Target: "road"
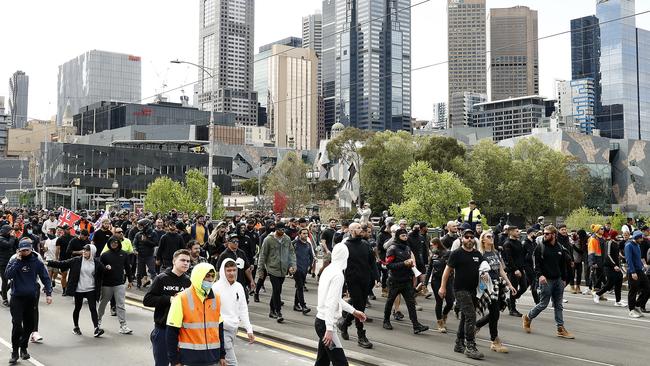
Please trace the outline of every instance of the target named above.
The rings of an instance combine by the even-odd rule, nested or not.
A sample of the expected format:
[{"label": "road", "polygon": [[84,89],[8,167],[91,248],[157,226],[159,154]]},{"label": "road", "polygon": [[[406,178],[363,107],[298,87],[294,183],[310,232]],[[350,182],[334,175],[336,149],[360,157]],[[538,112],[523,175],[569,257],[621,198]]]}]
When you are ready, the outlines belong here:
[{"label": "road", "polygon": [[[132,305],[127,305],[127,323],[135,332],[131,335],[120,335],[117,318],[106,315],[102,324],[107,334],[97,339],[92,337],[93,328],[87,306],[81,311],[80,324],[83,336],[72,335],[72,318],[73,300],[68,297],[62,297],[59,288],[54,297],[54,304],[47,306],[42,297],[40,308],[40,332],[44,339],[43,344],[30,344],[29,351],[33,358],[31,362],[21,361],[22,365],[46,366],[87,364],[95,366],[113,366],[117,365],[142,366],[153,364],[149,335],[153,325],[153,314],[151,310]],[[237,355],[241,365],[259,365],[266,364],[291,366],[296,365],[313,365],[313,361],[308,358],[263,345],[264,339],[260,337],[260,342],[250,345],[245,341],[240,339],[236,345]],[[3,326],[0,331],[0,363],[4,364],[10,357],[11,321],[9,309],[0,305],[0,322]]]}]

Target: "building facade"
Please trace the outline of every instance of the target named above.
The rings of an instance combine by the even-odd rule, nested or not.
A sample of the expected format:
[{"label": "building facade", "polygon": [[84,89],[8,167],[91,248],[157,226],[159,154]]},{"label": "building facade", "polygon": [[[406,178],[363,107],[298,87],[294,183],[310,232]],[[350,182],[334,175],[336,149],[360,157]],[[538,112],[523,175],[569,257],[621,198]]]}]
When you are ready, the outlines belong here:
[{"label": "building facade", "polygon": [[141,57],[132,55],[95,50],[91,50],[59,66],[58,77],[57,108],[57,125],[62,125],[63,115],[68,104],[73,114],[77,114],[82,107],[103,101],[132,102],[138,102],[141,98]]},{"label": "building facade", "polygon": [[442,129],[447,128],[448,122],[448,111],[446,102],[440,102],[434,104],[433,109],[433,117],[431,125],[431,128],[436,129]]},{"label": "building facade", "polygon": [[472,122],[475,127],[493,127],[493,141],[499,141],[510,138],[527,135],[531,133],[533,129],[541,125],[546,117],[546,104],[544,98],[539,96],[528,96],[524,97],[481,103],[474,105],[473,120]]},{"label": "building facade", "polygon": [[[334,46],[335,80],[335,121],[347,126],[376,131],[391,130],[410,130],[411,108],[411,25],[410,0],[341,0],[335,2],[335,42]],[[326,31],[324,37],[331,36]],[[324,111],[327,115],[327,104]]]},{"label": "building facade", "polygon": [[486,0],[447,0],[448,28],[448,100],[450,108],[449,126],[465,125],[466,121],[462,117],[462,111],[454,110],[452,98],[454,93],[462,93],[467,92],[483,94],[487,94],[486,39]]},{"label": "building facade", "polygon": [[571,56],[572,80],[584,79],[588,78],[594,80],[595,108],[595,113],[598,114],[600,103],[601,88],[600,59],[601,46],[600,45],[600,28],[597,16],[587,16],[580,18],[571,20]]},{"label": "building facade", "polygon": [[322,0],[322,41],[321,70],[322,74],[321,87],[323,122],[323,128],[326,135],[330,133],[332,127],[336,122],[336,59],[335,45],[336,45],[336,0]]},{"label": "building facade", "polygon": [[489,18],[489,25],[490,61],[488,65],[488,71],[490,83],[490,100],[498,100],[539,94],[539,73],[538,36],[538,22],[537,11],[524,6],[516,6],[509,8],[496,8],[490,9]]},{"label": "building facade", "polygon": [[[473,112],[475,104],[483,103],[489,100],[486,93],[463,92],[456,92],[451,95],[451,105],[449,111],[449,115],[448,126],[451,128],[465,126],[470,126],[474,125],[473,120]],[[452,121],[457,121],[453,125]]]},{"label": "building facade", "polygon": [[253,89],[254,24],[255,0],[201,0],[199,16],[199,47],[198,64],[206,69],[199,69],[199,77],[200,83],[198,99],[201,109],[206,110],[213,108],[216,112],[233,113],[236,117],[236,122],[241,125],[257,125],[258,119],[257,93]]},{"label": "building facade", "polygon": [[302,150],[317,149],[318,133],[318,80],[317,76],[318,60],[314,50],[307,48],[293,48],[286,46],[274,45],[272,49],[272,55],[269,61],[269,89],[272,103],[268,106],[270,126],[276,146],[283,148],[288,147]]},{"label": "building facade", "polygon": [[29,76],[22,71],[16,71],[9,80],[9,113],[11,117],[9,128],[22,128],[25,126],[28,119],[28,100],[29,80]]},{"label": "building facade", "polygon": [[322,82],[322,62],[323,40],[323,18],[321,13],[317,12],[317,13],[303,17],[303,47],[313,49],[316,53],[318,60],[318,100],[319,104],[318,119],[318,141],[325,139],[326,135],[325,124],[324,102]]},{"label": "building facade", "polygon": [[595,84],[593,79],[589,78],[583,78],[585,79],[565,80],[556,81],[557,115],[563,125],[567,127],[572,127],[585,134],[592,134],[596,128],[596,120],[595,116],[596,104]]}]

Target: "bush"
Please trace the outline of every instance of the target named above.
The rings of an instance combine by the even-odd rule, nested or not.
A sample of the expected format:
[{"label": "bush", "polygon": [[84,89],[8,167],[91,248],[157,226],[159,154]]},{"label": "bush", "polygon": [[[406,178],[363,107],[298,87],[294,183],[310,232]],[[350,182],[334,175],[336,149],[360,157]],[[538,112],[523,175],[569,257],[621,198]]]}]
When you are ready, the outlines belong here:
[{"label": "bush", "polygon": [[583,229],[589,232],[592,224],[597,224],[604,225],[605,221],[606,221],[605,217],[600,214],[595,210],[584,207],[580,208],[572,211],[568,216],[565,221],[566,225],[569,230],[576,230]]}]

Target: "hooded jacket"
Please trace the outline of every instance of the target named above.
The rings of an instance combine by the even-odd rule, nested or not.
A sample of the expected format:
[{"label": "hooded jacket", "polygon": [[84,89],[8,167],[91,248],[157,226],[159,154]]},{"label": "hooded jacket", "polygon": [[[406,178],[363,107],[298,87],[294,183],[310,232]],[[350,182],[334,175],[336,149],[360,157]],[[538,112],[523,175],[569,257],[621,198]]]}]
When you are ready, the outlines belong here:
[{"label": "hooded jacket", "polygon": [[260,252],[259,261],[259,266],[265,269],[267,273],[276,277],[284,277],[287,273],[290,266],[295,268],[296,262],[296,255],[290,239],[285,233],[279,240],[275,235],[275,233],[271,233],[265,238]]},{"label": "hooded jacket", "polygon": [[393,245],[388,250],[386,256],[386,266],[389,271],[389,279],[399,283],[411,281],[413,274],[412,268],[407,267],[403,262],[411,258],[411,251],[407,242],[399,240],[397,236],[394,238]]},{"label": "hooded jacket", "polygon": [[227,258],[221,262],[219,273],[219,280],[213,285],[212,289],[221,298],[221,315],[223,322],[224,329],[235,332],[241,323],[248,333],[253,333],[253,329],[249,319],[248,308],[244,289],[238,281],[236,276],[234,283],[230,284],[226,277],[225,270],[226,263],[235,262],[232,258]]},{"label": "hooded jacket", "polygon": [[172,267],[173,254],[178,250],[186,247],[184,240],[181,235],[177,232],[168,232],[163,235],[160,239],[158,249],[156,253],[156,259],[161,261],[163,267]]},{"label": "hooded jacket", "polygon": [[118,246],[116,249],[110,248],[110,240],[107,245],[110,250],[100,255],[100,261],[106,266],[110,265],[111,269],[109,270],[105,270],[103,280],[102,286],[109,287],[124,285],[125,281],[125,272],[128,277],[129,282],[133,282],[133,278],[131,274],[131,267],[128,260],[128,256],[126,252],[122,250],[122,244],[118,241]]},{"label": "hooded jacket", "polygon": [[[219,332],[220,348],[217,350],[194,350],[190,351],[184,350],[180,351],[178,346],[180,329],[183,325],[184,316],[182,303],[180,294],[172,300],[167,319],[167,326],[166,339],[168,356],[171,364],[174,365],[180,363],[184,365],[214,365],[221,359],[225,358],[225,345],[223,335],[223,321],[218,324]],[[203,304],[194,308],[201,312],[210,311],[210,307],[206,304],[206,300],[216,298],[219,303],[219,296],[214,293],[211,288],[207,292],[202,289],[202,281],[209,272],[215,272],[214,266],[208,263],[201,263],[194,267],[191,276],[191,287],[185,290],[193,291]],[[211,325],[204,324],[206,327]]]},{"label": "hooded jacket", "polygon": [[7,265],[5,272],[6,278],[11,281],[11,296],[25,296],[36,297],[39,287],[37,284],[37,276],[45,286],[45,292],[47,296],[51,296],[52,291],[51,282],[46,268],[44,264],[40,259],[38,253],[32,252],[30,256],[19,260],[12,258]]},{"label": "hooded jacket", "polygon": [[347,264],[349,255],[348,247],[345,245],[337,245],[333,247],[331,263],[322,272],[318,285],[318,293],[317,318],[324,321],[328,331],[334,331],[335,326],[343,311],[351,314],[355,311],[354,307],[342,299],[341,295],[344,283],[344,278],[343,271],[347,268]]},{"label": "hooded jacket", "polygon": [[185,274],[178,276],[170,268],[155,278],[149,290],[145,295],[143,301],[143,305],[149,307],[154,307],[154,322],[156,327],[161,328],[166,328],[166,323],[169,310],[171,303],[170,299],[178,293],[191,286],[190,278]]},{"label": "hooded jacket", "polygon": [[9,233],[0,236],[0,267],[4,267],[8,265],[10,258],[16,253],[17,245],[17,241],[15,237],[9,236]]},{"label": "hooded jacket", "polygon": [[522,243],[517,239],[507,238],[503,245],[503,258],[505,265],[505,271],[508,273],[513,273],[518,270],[523,274],[525,269],[525,264],[526,252],[524,247]]},{"label": "hooded jacket", "polygon": [[105,268],[100,259],[95,257],[96,252],[96,248],[94,245],[90,245],[91,251],[91,258],[87,259],[83,258],[83,255],[75,257],[62,261],[48,261],[47,265],[54,268],[58,268],[64,271],[69,270],[67,286],[64,293],[68,296],[74,296],[78,286],[81,274],[82,260],[94,261],[94,271],[93,275],[94,283],[94,290],[98,299],[100,295]]},{"label": "hooded jacket", "polygon": [[360,237],[348,237],[341,243],[347,246],[349,255],[348,256],[348,264],[345,273],[345,278],[349,285],[356,283],[360,284],[365,289],[369,285],[375,270],[375,259],[368,243]]}]

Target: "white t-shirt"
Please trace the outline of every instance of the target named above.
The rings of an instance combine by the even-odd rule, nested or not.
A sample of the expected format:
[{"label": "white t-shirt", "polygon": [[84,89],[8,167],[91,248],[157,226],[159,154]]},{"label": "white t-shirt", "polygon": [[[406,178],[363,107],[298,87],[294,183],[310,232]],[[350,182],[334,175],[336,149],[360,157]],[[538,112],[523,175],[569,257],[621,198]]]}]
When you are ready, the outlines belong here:
[{"label": "white t-shirt", "polygon": [[58,238],[55,237],[54,239],[47,239],[45,242],[45,246],[47,250],[44,254],[44,259],[48,261],[52,260],[56,260],[56,242]]}]

